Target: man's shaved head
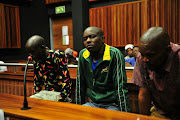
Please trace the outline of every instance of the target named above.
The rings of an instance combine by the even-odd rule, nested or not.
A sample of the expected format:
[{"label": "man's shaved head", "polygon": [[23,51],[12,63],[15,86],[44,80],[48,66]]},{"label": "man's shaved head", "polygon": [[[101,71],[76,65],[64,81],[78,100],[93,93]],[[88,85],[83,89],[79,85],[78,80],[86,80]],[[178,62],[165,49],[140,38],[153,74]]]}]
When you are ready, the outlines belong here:
[{"label": "man's shaved head", "polygon": [[36,60],[41,60],[41,61],[46,59],[47,55],[47,51],[46,49],[45,42],[44,38],[38,35],[35,35],[31,37],[27,40],[27,42],[25,46],[30,55]]},{"label": "man's shaved head", "polygon": [[151,27],[141,36],[140,41],[139,48],[140,52],[143,57],[144,62],[146,63],[149,68],[149,69],[154,70],[162,69],[165,64],[166,61],[169,54],[171,50],[170,45],[170,38],[167,32],[161,27]]},{"label": "man's shaved head", "polygon": [[168,34],[165,29],[164,29],[161,27],[152,27],[150,28],[141,36],[140,41],[140,45],[144,45],[149,47],[154,50],[157,50],[158,47],[160,49],[165,47],[169,45],[170,45],[170,38]]},{"label": "man's shaved head", "polygon": [[95,31],[93,32],[97,33],[97,35],[104,36],[104,33],[101,28],[93,26],[91,26],[87,28],[83,31],[85,32],[88,31]]},{"label": "man's shaved head", "polygon": [[45,45],[45,41],[44,38],[38,35],[33,35],[35,36],[30,37],[27,42],[26,44],[26,48],[35,48],[39,47],[43,45]]}]

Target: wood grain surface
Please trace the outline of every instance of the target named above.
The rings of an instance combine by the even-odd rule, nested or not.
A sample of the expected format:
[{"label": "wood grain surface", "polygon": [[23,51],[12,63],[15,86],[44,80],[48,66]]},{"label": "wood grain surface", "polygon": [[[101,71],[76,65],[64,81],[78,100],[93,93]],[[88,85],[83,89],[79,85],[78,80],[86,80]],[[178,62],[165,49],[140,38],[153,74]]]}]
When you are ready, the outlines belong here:
[{"label": "wood grain surface", "polygon": [[0,109],[3,109],[6,115],[7,116],[16,119],[26,119],[26,120],[30,119],[34,119],[39,120],[39,119],[44,120],[60,120],[58,119],[67,120],[91,120],[89,119],[96,120],[161,120],[161,119],[137,114],[121,112],[119,111],[115,111],[98,108],[88,107],[80,105],[73,104],[71,103],[57,102],[32,98],[28,98],[29,107],[32,109],[24,110],[19,109],[23,106],[24,97],[20,96],[5,94],[0,93]]}]

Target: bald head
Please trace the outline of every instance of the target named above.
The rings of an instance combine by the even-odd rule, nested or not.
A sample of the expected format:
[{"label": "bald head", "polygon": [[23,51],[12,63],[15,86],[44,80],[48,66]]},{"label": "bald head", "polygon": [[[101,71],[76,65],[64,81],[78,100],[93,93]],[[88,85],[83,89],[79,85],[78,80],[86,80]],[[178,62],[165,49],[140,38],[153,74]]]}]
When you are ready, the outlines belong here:
[{"label": "bald head", "polygon": [[26,49],[32,48],[36,48],[41,46],[44,45],[45,45],[45,41],[44,38],[38,35],[33,35],[35,36],[30,37],[27,42],[26,45]]},{"label": "bald head", "polygon": [[88,31],[92,31],[98,35],[103,36],[104,36],[104,33],[101,28],[93,26],[91,26],[87,28],[84,30],[84,33]]},{"label": "bald head", "polygon": [[151,49],[155,49],[160,48],[160,49],[165,47],[169,45],[170,45],[170,38],[167,32],[161,27],[152,27],[150,28],[141,36],[140,41],[140,45],[144,45],[150,47]]},{"label": "bald head", "polygon": [[170,45],[170,38],[167,32],[161,27],[151,27],[141,36],[140,41],[139,48],[140,52],[143,57],[144,62],[146,63],[149,69],[153,70],[157,70],[162,69],[165,64],[166,61],[169,54],[171,50]]},{"label": "bald head", "polygon": [[33,35],[35,36],[30,37],[27,41],[25,46],[30,55],[33,56],[34,59],[37,60],[44,60],[46,58],[47,54],[45,43],[45,42],[44,38],[38,35]]}]

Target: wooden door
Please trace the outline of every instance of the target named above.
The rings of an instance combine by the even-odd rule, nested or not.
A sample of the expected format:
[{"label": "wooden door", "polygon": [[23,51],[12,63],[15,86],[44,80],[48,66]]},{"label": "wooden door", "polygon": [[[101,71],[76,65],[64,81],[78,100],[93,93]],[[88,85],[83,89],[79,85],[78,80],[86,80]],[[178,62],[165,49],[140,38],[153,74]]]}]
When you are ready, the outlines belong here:
[{"label": "wooden door", "polygon": [[[53,34],[54,46],[54,50],[59,49],[64,51],[67,48],[73,48],[73,34],[72,21],[72,17],[70,16],[64,16],[66,17],[62,16],[64,17],[56,17],[52,18],[52,24]],[[68,26],[68,31],[69,41],[69,45],[63,45],[62,42],[62,26]]]}]

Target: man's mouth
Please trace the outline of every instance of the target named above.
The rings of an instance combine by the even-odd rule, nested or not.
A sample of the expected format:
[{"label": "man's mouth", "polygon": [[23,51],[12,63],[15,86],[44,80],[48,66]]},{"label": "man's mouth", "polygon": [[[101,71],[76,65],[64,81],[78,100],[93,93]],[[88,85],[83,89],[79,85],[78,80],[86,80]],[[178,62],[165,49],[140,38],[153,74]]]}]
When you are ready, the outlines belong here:
[{"label": "man's mouth", "polygon": [[88,45],[87,48],[87,49],[92,48],[94,47],[92,45]]}]

